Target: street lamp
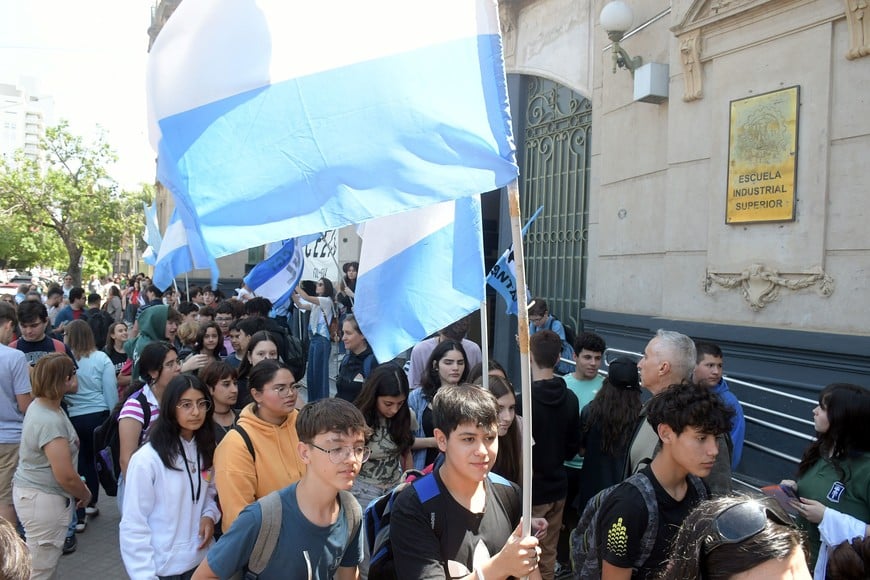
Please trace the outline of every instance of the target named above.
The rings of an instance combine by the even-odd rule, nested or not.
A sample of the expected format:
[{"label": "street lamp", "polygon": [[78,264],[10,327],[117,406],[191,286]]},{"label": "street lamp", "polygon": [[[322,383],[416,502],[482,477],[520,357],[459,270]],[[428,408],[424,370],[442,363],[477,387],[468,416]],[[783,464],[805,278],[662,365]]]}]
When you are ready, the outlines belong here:
[{"label": "street lamp", "polygon": [[642,57],[631,57],[620,44],[626,32],[631,28],[633,21],[633,14],[631,8],[624,2],[620,0],[614,0],[605,5],[601,11],[599,21],[612,43],[613,73],[615,74],[617,67],[626,68],[634,75],[634,71],[642,65]]}]

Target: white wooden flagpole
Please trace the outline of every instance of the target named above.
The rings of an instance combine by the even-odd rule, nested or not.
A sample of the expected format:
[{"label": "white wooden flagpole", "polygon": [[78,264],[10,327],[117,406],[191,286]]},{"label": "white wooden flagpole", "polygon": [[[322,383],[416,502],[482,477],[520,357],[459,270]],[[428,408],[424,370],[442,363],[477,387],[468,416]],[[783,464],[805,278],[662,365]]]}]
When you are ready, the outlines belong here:
[{"label": "white wooden flagpole", "polygon": [[[529,330],[528,311],[524,261],[524,254],[521,219],[519,201],[518,182],[515,178],[508,186],[508,197],[514,255],[518,313],[518,343],[520,354],[522,409],[522,515],[523,519],[522,530],[523,538],[531,534],[532,446],[532,414],[531,381],[529,351]],[[548,533],[558,533],[558,530],[548,530]]]}]

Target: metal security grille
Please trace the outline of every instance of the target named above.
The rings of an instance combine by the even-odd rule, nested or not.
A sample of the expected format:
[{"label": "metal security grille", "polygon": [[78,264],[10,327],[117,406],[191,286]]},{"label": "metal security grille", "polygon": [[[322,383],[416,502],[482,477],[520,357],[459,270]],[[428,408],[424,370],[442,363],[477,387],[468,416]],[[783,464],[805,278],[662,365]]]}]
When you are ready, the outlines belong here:
[{"label": "metal security grille", "polygon": [[587,255],[588,201],[591,119],[591,102],[568,88],[543,78],[523,76],[524,94],[526,101],[522,176],[521,183],[521,209],[524,220],[543,204],[544,210],[529,230],[525,243],[525,251],[528,285],[532,294],[547,299],[550,312],[578,331],[580,327],[580,310],[585,304],[585,276]]}]

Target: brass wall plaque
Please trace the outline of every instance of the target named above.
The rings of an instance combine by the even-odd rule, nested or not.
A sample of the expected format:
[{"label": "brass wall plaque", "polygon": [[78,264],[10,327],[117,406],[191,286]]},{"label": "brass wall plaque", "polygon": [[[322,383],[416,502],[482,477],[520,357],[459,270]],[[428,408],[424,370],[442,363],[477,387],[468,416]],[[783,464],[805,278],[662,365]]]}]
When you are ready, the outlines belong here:
[{"label": "brass wall plaque", "polygon": [[730,105],[730,122],[726,220],[727,224],[791,221],[795,218],[799,86],[732,101]]}]

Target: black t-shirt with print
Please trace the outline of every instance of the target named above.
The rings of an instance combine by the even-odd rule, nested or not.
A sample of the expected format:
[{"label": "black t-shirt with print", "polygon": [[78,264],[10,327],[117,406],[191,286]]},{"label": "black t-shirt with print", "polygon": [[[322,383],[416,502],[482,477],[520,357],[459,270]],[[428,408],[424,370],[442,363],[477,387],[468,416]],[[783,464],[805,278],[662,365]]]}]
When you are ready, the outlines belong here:
[{"label": "black t-shirt with print", "polygon": [[[614,490],[601,504],[596,535],[602,560],[621,568],[632,568],[642,549],[641,541],[649,521],[649,515],[645,501],[639,490],[631,484],[623,484]],[[670,546],[685,518],[700,501],[697,491],[690,481],[683,501],[677,501],[666,492],[655,478],[649,466],[642,471],[651,481],[655,490],[659,511],[659,525],[653,549],[645,563],[631,575],[633,580],[642,580],[656,577],[668,559]]]},{"label": "black t-shirt with print", "polygon": [[[521,494],[519,487],[498,476],[491,476],[498,481],[485,480],[486,496],[484,513],[473,513],[457,502],[443,484],[438,470],[428,477],[435,477],[441,496],[422,503],[414,486],[407,486],[395,500],[391,517],[391,535],[397,577],[424,580],[460,578],[469,574],[484,561],[502,550],[520,519],[519,498]],[[497,498],[494,486],[509,486],[505,494],[513,494],[515,514],[509,513],[510,508]],[[440,535],[433,530],[433,525],[439,528]]]}]

